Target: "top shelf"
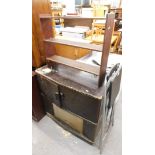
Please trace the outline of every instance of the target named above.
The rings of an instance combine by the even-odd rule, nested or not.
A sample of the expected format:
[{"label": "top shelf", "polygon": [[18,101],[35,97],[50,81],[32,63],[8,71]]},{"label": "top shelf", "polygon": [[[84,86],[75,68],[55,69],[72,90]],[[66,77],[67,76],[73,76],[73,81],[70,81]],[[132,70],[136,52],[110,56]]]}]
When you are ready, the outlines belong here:
[{"label": "top shelf", "polygon": [[48,19],[53,18],[57,18],[70,19],[92,19],[93,20],[94,19],[99,20],[103,19],[101,20],[106,20],[106,18],[102,17],[91,17],[77,16],[73,15],[63,16],[52,16],[47,14],[43,14],[39,16],[41,17],[39,18],[43,18],[43,19],[47,18]]}]

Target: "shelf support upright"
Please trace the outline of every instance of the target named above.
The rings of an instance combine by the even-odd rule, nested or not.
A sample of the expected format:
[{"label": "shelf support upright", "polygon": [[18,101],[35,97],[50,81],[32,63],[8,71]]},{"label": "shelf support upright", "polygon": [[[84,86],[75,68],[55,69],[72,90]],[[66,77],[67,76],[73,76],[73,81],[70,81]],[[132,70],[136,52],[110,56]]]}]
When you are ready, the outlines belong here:
[{"label": "shelf support upright", "polygon": [[101,87],[105,79],[106,71],[108,60],[109,53],[111,45],[111,40],[114,28],[115,23],[114,25],[114,23],[115,15],[111,13],[109,13],[108,15],[107,13],[106,20],[105,31],[104,40],[101,59],[100,73],[99,74],[98,87]]}]

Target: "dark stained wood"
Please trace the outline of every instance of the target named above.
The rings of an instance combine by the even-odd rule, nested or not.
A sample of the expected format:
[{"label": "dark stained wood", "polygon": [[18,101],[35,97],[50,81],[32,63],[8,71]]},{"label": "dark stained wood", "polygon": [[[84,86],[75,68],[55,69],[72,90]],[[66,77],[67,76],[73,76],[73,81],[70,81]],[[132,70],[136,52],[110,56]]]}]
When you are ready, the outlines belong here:
[{"label": "dark stained wood", "polygon": [[59,44],[72,46],[82,48],[91,50],[100,51],[101,53],[102,49],[102,45],[98,45],[87,43],[81,43],[73,41],[64,40],[60,39],[50,38],[52,39],[46,39],[43,41],[47,42]]},{"label": "dark stained wood", "polygon": [[[80,63],[69,60],[62,61],[64,60],[61,58],[57,59],[59,58],[55,56],[53,57],[47,58],[48,64],[48,66],[52,65],[53,62],[59,64],[60,64],[74,68],[98,75],[99,75],[98,85],[98,87],[101,87],[103,83],[105,77],[108,59],[110,47],[111,47],[111,41],[112,35],[114,28],[114,21],[115,15],[112,13],[108,14],[107,13],[106,22],[104,39],[103,43],[104,41],[103,49],[101,45],[94,45],[86,43],[79,43],[66,40],[55,39],[53,38],[51,33],[46,33],[46,28],[43,28],[43,33],[45,37],[44,41],[47,43],[48,43],[61,44],[71,46],[88,49],[91,50],[102,51],[101,65],[100,68],[99,74],[97,69],[91,66],[86,67],[86,65],[80,65]],[[46,21],[51,21],[49,20],[53,17],[52,16],[45,14],[47,15],[40,15],[40,21],[44,21],[45,23],[45,27],[47,27]],[[54,55],[55,51],[53,49],[53,51],[48,50],[48,52],[47,56]],[[79,20],[80,20],[81,17],[75,17]],[[72,18],[70,17],[66,17],[67,20],[67,18],[73,19],[73,15]],[[48,49],[49,49],[50,45],[48,44]],[[41,22],[43,26],[41,27],[44,27],[43,23]],[[55,63],[54,65],[53,63],[54,67],[56,67]],[[89,19],[93,19],[95,18],[91,18]],[[51,62],[51,63],[49,62],[50,60]],[[52,30],[51,31],[52,33]]]},{"label": "dark stained wood", "polygon": [[84,120],[83,130],[83,134],[88,138],[93,141],[95,140],[95,135],[97,126],[89,122]]},{"label": "dark stained wood", "polygon": [[42,33],[40,27],[40,23],[39,14],[48,14],[46,13],[50,14],[51,12],[51,10],[49,0],[32,0],[32,60],[33,58],[32,62],[33,62],[32,66],[36,68],[40,67],[41,65],[45,64],[46,59],[45,58],[45,53],[43,39]]},{"label": "dark stained wood", "polygon": [[55,55],[51,57],[46,58],[48,59],[47,60],[55,63],[60,64],[74,68],[76,68],[76,69],[84,71],[90,73],[97,75],[99,75],[99,69],[101,69],[97,66],[94,66],[90,65],[80,62],[75,61],[71,59],[66,58],[59,56]]},{"label": "dark stained wood", "polygon": [[[83,139],[86,139],[86,141],[90,141],[94,142],[96,137],[102,126],[103,114],[103,110],[105,110],[104,106],[106,103],[104,99],[105,98],[104,94],[105,88],[108,91],[112,89],[109,89],[109,84],[106,85],[106,87],[103,86],[99,88],[97,86],[97,81],[96,84],[96,89],[91,88],[90,90],[87,86],[81,85],[82,81],[88,81],[88,86],[92,83],[95,77],[93,75],[91,78],[91,82],[88,78],[88,75],[83,72],[82,72],[85,76],[84,75],[81,79],[81,74],[78,76],[79,73],[77,69],[71,70],[74,68],[65,69],[67,68],[63,65],[58,67],[58,72],[54,72],[52,71],[47,73],[46,74],[45,69],[50,69],[46,66],[43,66],[43,67],[36,70],[37,73],[41,80],[39,80],[40,84],[42,87],[42,92],[47,95],[45,95],[47,106],[46,112],[49,114],[59,123],[62,122],[54,116],[51,110],[52,110],[52,103],[58,106],[62,109],[69,113],[74,115],[74,116],[78,117],[84,121],[83,126],[83,130],[82,135],[80,132],[80,137]],[[113,89],[112,94],[113,92],[112,98],[114,99],[106,99],[113,102],[112,104],[113,104],[116,97],[117,96],[120,83],[120,79],[121,75],[120,71],[115,68],[116,70],[110,69],[112,70],[107,70],[107,75],[111,76],[114,72],[117,76],[114,81],[114,85],[112,85]],[[74,129],[67,123],[67,119],[65,123],[65,120],[63,123],[68,125],[66,129],[73,133],[75,133],[76,129],[72,131],[69,129]],[[63,74],[67,74],[69,76],[66,78]],[[102,89],[101,94],[97,91],[100,90]],[[106,122],[103,122],[106,126],[107,126]],[[76,80],[80,82],[79,83],[74,81]],[[72,79],[69,79],[68,77],[72,77]],[[70,70],[71,74],[67,71]],[[53,97],[56,95],[58,97]],[[117,87],[115,90],[115,86]],[[79,132],[76,133],[77,135]]]},{"label": "dark stained wood", "polygon": [[[102,57],[101,68],[99,66],[95,67],[88,65],[72,60],[58,56],[54,55],[54,49],[51,48],[52,43],[56,44],[56,42],[51,42],[49,41],[52,36],[51,33],[46,32],[46,28],[43,33],[45,37],[45,45],[49,45],[46,48],[46,53],[48,64],[52,63],[57,65],[57,69],[56,71],[52,69],[50,71],[50,66],[45,66],[36,70],[41,79],[45,79],[48,81],[40,80],[46,83],[42,85],[47,87],[42,87],[42,92],[44,93],[45,97],[48,101],[48,110],[49,111],[45,110],[52,115],[51,106],[51,102],[63,109],[81,118],[85,121],[84,124],[83,132],[79,137],[86,139],[86,138],[90,141],[95,141],[96,127],[98,127],[98,131],[102,125],[99,124],[102,117],[101,108],[105,111],[104,105],[103,107],[106,95],[104,93],[109,86],[107,83],[106,87],[102,86],[107,66],[107,62],[111,43],[111,39],[114,26],[114,15],[108,15],[104,40],[104,44],[102,53]],[[39,19],[44,22],[46,26],[46,21],[50,21],[51,20],[48,17]],[[92,75],[100,75],[99,84],[101,83],[100,88],[97,87],[98,80],[97,76]],[[69,43],[70,46],[80,47],[75,42],[73,43]],[[88,48],[85,44],[83,48]],[[78,71],[80,70],[85,71],[85,72]],[[94,74],[88,74],[92,72]],[[104,122],[106,128],[106,122]],[[119,83],[119,80],[116,82]],[[107,74],[108,76],[108,69]],[[61,43],[62,44],[65,42]],[[67,125],[67,120],[66,123]]]},{"label": "dark stained wood", "polygon": [[32,72],[32,115],[34,120],[39,121],[45,114],[44,108],[43,106],[42,99],[40,93],[40,92],[37,81],[35,72]]},{"label": "dark stained wood", "polygon": [[115,13],[115,19],[118,20],[122,20],[122,8],[111,8],[110,11],[111,12]]},{"label": "dark stained wood", "polygon": [[98,88],[97,82],[98,84],[98,78],[92,74],[84,72],[80,72],[79,70],[69,67],[67,69],[67,67],[63,65],[59,65],[58,68],[58,72],[51,72],[47,74],[43,74],[42,70],[49,68],[47,67],[49,66],[44,66],[36,70],[36,73],[42,77],[44,79],[48,79],[52,81],[52,82],[56,82],[56,84],[62,85],[68,88],[72,88],[73,90],[77,92],[81,92],[81,93],[97,99],[102,99],[102,98],[104,91],[104,87],[102,87]]},{"label": "dark stained wood", "polygon": [[53,82],[46,79],[41,78],[43,77],[38,76],[38,80],[40,89],[42,93],[41,94],[45,108],[46,112],[51,113],[49,114],[53,114],[53,104],[52,104],[53,102],[59,105],[59,100],[60,99],[56,98],[56,94],[54,93],[59,92],[58,87],[58,85]]},{"label": "dark stained wood", "polygon": [[101,87],[103,83],[105,78],[107,65],[109,53],[111,45],[111,41],[112,35],[114,28],[114,21],[115,15],[110,13],[111,14],[107,14],[107,16],[105,28],[104,42],[103,47],[102,55],[101,60],[101,64],[99,77],[98,86]]},{"label": "dark stained wood", "polygon": [[92,97],[90,97],[79,92],[76,92],[69,88],[67,88],[63,86],[59,85],[59,90],[62,95],[61,100],[61,102],[62,108],[75,114],[81,116],[81,117],[94,123],[97,123],[99,118],[99,114],[101,102],[101,100],[96,99]]}]

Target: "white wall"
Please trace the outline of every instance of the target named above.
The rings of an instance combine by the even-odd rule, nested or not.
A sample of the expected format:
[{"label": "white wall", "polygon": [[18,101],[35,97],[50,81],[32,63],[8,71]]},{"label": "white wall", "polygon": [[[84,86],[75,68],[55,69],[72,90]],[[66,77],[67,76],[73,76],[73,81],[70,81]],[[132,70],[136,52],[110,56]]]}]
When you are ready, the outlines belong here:
[{"label": "white wall", "polygon": [[74,13],[75,11],[75,0],[61,0],[61,2],[63,2],[66,6],[67,12],[70,13]]},{"label": "white wall", "polygon": [[[111,4],[112,7],[119,7],[120,0],[98,0],[96,1],[101,3],[99,4]],[[94,1],[95,1],[96,0],[94,0]]]},{"label": "white wall", "polygon": [[66,5],[67,12],[70,13],[74,13],[75,11],[75,0],[51,0],[49,1],[61,2]]},{"label": "white wall", "polygon": [[[61,2],[66,5],[67,12],[70,13],[74,13],[75,11],[75,0],[51,0],[49,1],[54,1]],[[111,4],[112,7],[118,7],[119,5],[120,0],[96,0],[98,1],[102,4]]]}]

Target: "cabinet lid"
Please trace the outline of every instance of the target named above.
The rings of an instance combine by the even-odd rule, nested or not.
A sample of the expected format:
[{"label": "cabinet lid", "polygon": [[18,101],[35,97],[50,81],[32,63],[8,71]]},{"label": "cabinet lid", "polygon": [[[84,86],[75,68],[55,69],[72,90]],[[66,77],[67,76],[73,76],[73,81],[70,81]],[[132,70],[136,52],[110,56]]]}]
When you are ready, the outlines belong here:
[{"label": "cabinet lid", "polygon": [[59,65],[56,72],[51,69],[51,72],[45,72],[48,68],[48,66],[46,65],[36,70],[36,73],[42,76],[42,77],[54,82],[58,84],[71,89],[78,92],[100,100],[103,98],[104,92],[104,86],[98,88],[97,84],[98,82],[98,76],[95,76],[89,73],[83,72],[84,71],[79,71],[73,68],[67,67],[65,67],[61,65]]}]

